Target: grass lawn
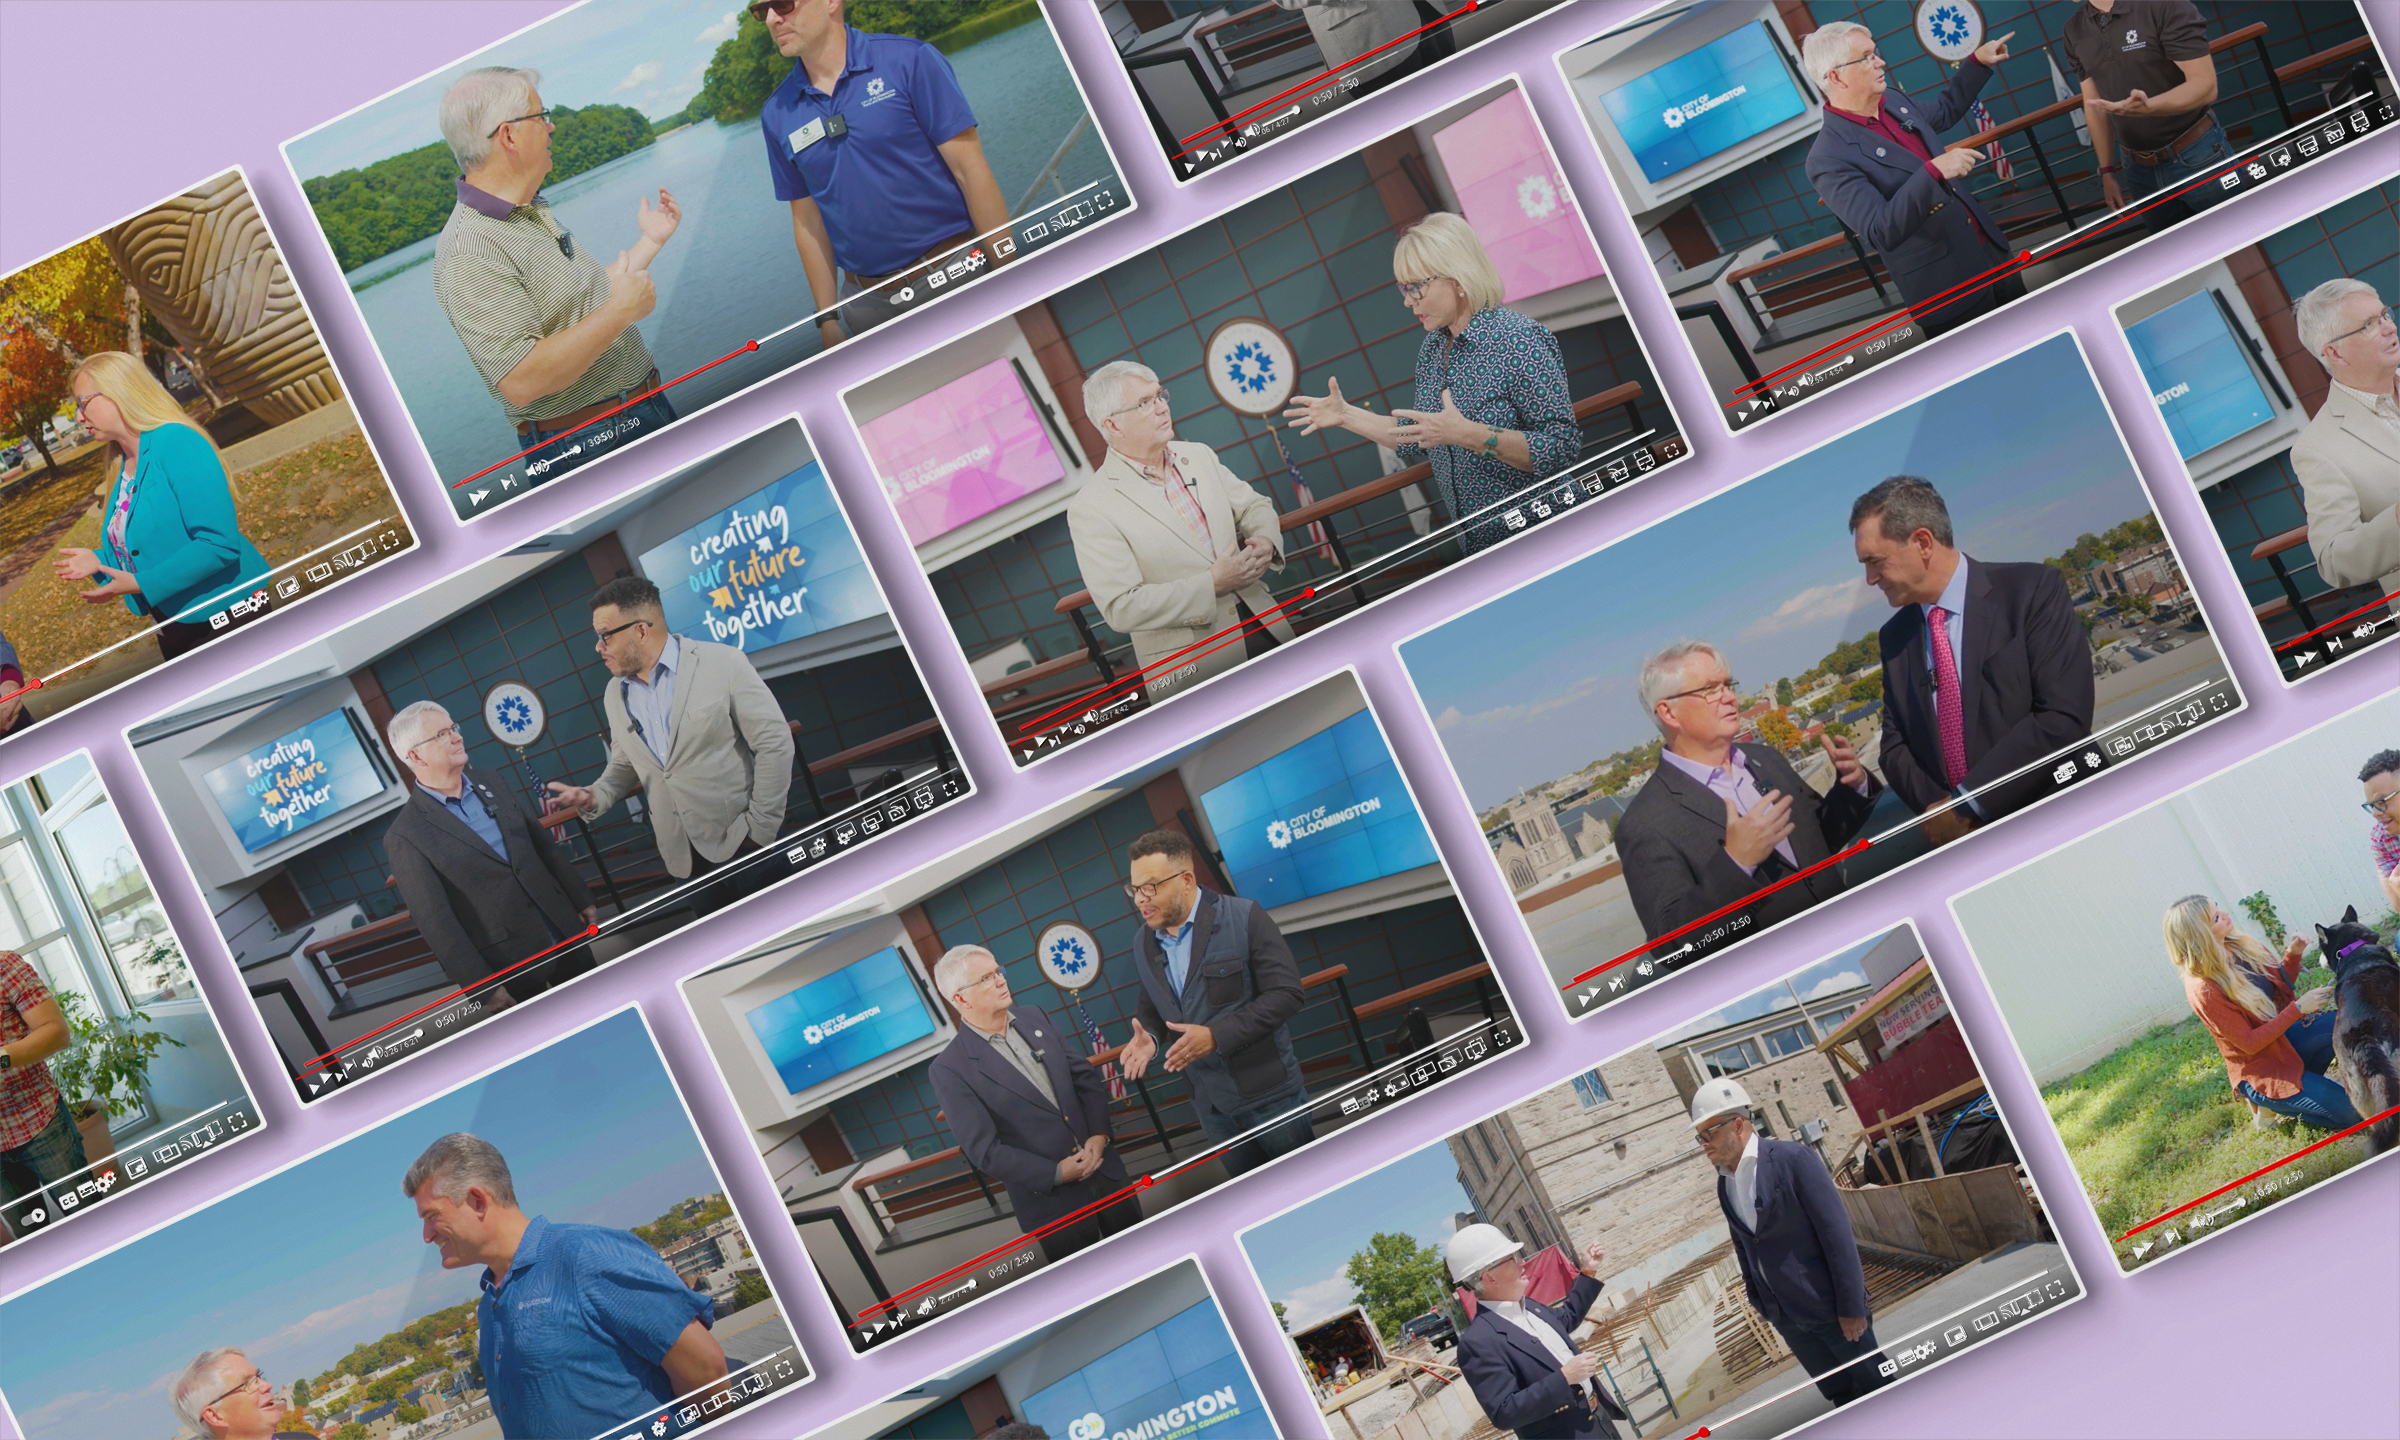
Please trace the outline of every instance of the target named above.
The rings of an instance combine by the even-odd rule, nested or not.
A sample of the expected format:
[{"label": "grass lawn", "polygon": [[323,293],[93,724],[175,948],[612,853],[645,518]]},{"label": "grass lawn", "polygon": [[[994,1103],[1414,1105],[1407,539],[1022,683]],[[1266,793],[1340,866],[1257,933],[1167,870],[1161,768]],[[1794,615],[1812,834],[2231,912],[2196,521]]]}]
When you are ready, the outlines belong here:
[{"label": "grass lawn", "polygon": [[[2081,1182],[2112,1242],[2130,1229],[2305,1148],[2325,1135],[2296,1121],[2263,1130],[2252,1127],[2249,1109],[2230,1088],[2223,1059],[2197,1017],[2152,1031],[2075,1075],[2043,1088],[2044,1102],[2075,1164]],[[2336,1175],[2363,1159],[2363,1134],[2320,1150],[2291,1166],[2285,1195]],[[2331,973],[2313,960],[2295,984],[2297,993],[2331,982]],[[2129,1269],[2140,1263],[2122,1249],[2118,1258]],[[2396,921],[2387,916],[2382,931],[2390,936]]]}]

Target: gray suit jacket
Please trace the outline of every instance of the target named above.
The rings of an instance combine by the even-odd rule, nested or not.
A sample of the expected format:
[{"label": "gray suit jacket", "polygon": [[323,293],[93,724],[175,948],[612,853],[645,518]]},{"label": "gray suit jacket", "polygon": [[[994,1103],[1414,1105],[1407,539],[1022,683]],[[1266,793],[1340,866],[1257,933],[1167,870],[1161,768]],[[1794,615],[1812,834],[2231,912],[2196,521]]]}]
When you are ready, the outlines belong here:
[{"label": "gray suit jacket", "polygon": [[411,917],[449,978],[464,988],[551,947],[550,930],[564,938],[585,929],[580,912],[594,903],[565,851],[536,826],[522,804],[494,777],[470,766],[463,777],[499,825],[509,856],[504,860],[424,788],[416,787],[382,839],[396,884]]},{"label": "gray suit jacket", "polygon": [[603,698],[610,736],[610,763],[593,786],[594,802],[582,815],[594,820],[636,789],[644,794],[660,852],[669,872],[680,879],[693,874],[693,852],[716,864],[732,857],[746,839],[766,847],[774,842],[784,819],[796,748],[778,702],[741,650],[682,636],[663,766],[632,726],[624,700],[624,683],[612,674]]},{"label": "gray suit jacket", "polygon": [[1172,986],[1156,935],[1145,925],[1137,925],[1137,969],[1142,989],[1137,1013],[1164,1053],[1178,1036],[1164,1027],[1168,1021],[1209,1026],[1217,1050],[1184,1069],[1196,1104],[1226,1116],[1235,1115],[1300,1089],[1302,1078],[1286,1022],[1301,1008],[1304,997],[1296,962],[1264,907],[1251,900],[1202,891],[1196,903],[1190,963],[1180,993]]},{"label": "gray suit jacket", "polygon": [[[2303,490],[2310,544],[2321,577],[2332,586],[2345,586],[2379,582],[2387,594],[2400,597],[2400,471],[2400,436],[2344,388],[2335,386],[2289,453]],[[2399,597],[2390,606],[2400,614]]]},{"label": "gray suit jacket", "polygon": [[[1206,445],[1172,440],[1168,447],[1209,524],[1216,550],[1207,549],[1164,495],[1121,454],[1112,450],[1069,504],[1067,514],[1078,570],[1106,624],[1132,637],[1139,665],[1149,667],[1239,624],[1237,599],[1262,617],[1278,604],[1262,581],[1226,595],[1217,595],[1208,572],[1217,554],[1231,551],[1253,536],[1263,538],[1276,549],[1272,570],[1282,568],[1283,543],[1273,502],[1228,470]],[[1157,699],[1237,666],[1247,655],[1243,638],[1229,637],[1144,677],[1149,697]],[[1275,616],[1264,625],[1280,641],[1296,638],[1289,621]]]},{"label": "gray suit jacket", "polygon": [[1052,1103],[986,1039],[962,1023],[956,1037],[929,1063],[929,1074],[946,1121],[966,1158],[979,1170],[1002,1181],[1022,1230],[1028,1234],[1122,1188],[1128,1182],[1125,1165],[1113,1145],[1103,1152],[1101,1167],[1086,1180],[1061,1187],[1056,1184],[1056,1166],[1093,1134],[1111,1134],[1106,1083],[1073,1036],[1060,1028],[1038,1007],[1020,1004],[1011,1010],[1011,1024],[1040,1056],[1058,1103]]}]

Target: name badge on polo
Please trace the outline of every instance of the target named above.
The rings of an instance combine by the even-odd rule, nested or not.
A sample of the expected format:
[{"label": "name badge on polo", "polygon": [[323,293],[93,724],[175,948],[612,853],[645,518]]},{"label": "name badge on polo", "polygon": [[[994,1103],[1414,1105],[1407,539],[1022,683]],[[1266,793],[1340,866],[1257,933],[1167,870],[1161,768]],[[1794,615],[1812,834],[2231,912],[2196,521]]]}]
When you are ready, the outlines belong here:
[{"label": "name badge on polo", "polygon": [[821,141],[830,138],[838,138],[846,134],[847,125],[840,113],[831,116],[813,119],[789,133],[787,140],[795,156]]}]

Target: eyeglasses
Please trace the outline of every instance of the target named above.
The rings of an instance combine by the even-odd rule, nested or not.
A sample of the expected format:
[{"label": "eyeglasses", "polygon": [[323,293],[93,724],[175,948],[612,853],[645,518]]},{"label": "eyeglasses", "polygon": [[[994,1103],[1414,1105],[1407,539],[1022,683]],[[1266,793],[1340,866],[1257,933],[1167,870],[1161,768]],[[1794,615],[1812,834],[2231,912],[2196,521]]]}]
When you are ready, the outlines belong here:
[{"label": "eyeglasses", "polygon": [[74,408],[78,418],[87,418],[87,410],[89,405],[104,397],[98,391],[90,395],[75,397],[74,402]]},{"label": "eyeglasses", "polygon": [[2379,327],[2391,327],[2395,324],[2393,308],[2387,306],[2371,314],[2364,323],[2333,338],[2328,344],[2337,345],[2351,337]]},{"label": "eyeglasses", "polygon": [[2370,798],[2362,802],[2360,808],[2371,816],[2378,816],[2396,800],[2400,800],[2400,789],[2379,798]]},{"label": "eyeglasses", "polygon": [[638,619],[608,629],[594,632],[595,648],[604,650],[609,640],[623,631],[651,623],[644,619]]},{"label": "eyeglasses", "polygon": [[1159,889],[1173,880],[1191,878],[1193,872],[1186,870],[1163,878],[1157,881],[1139,884],[1127,883],[1121,887],[1127,896],[1138,901],[1146,901],[1154,898]]},{"label": "eyeglasses", "polygon": [[756,0],[747,7],[751,16],[763,24],[769,12],[778,17],[787,17],[796,6],[799,0]]},{"label": "eyeglasses", "polygon": [[1858,63],[1873,62],[1879,64],[1884,63],[1878,49],[1870,49],[1868,52],[1852,60],[1839,63],[1831,67],[1828,74]]},{"label": "eyeglasses", "polygon": [[462,733],[459,725],[454,722],[428,734],[410,748],[411,754],[416,749],[432,743],[445,741],[449,738],[458,736]]},{"label": "eyeglasses", "polygon": [[1145,398],[1110,412],[1101,418],[1113,418],[1118,415],[1134,411],[1154,408],[1163,411],[1171,409],[1169,393],[1163,387]]},{"label": "eyeglasses", "polygon": [[1003,971],[996,967],[977,979],[962,985],[956,993],[963,995],[1002,977]]},{"label": "eyeglasses", "polygon": [[508,125],[531,120],[541,120],[547,123],[549,117],[553,112],[551,108],[546,108],[504,121],[487,132],[487,140],[496,137],[498,130]]},{"label": "eyeglasses", "polygon": [[1698,698],[1711,702],[1729,698],[1738,698],[1739,685],[1737,680],[1729,677],[1719,681],[1664,697],[1665,703],[1686,698]]},{"label": "eyeglasses", "polygon": [[254,1371],[251,1376],[220,1394],[201,1408],[204,1410],[235,1394],[255,1388],[262,1397],[272,1393],[272,1388],[261,1371]]},{"label": "eyeglasses", "polygon": [[1705,1148],[1718,1135],[1722,1133],[1739,1117],[1728,1116],[1719,1119],[1709,1125],[1696,1129],[1695,1136],[1697,1142]]},{"label": "eyeglasses", "polygon": [[1409,303],[1415,303],[1421,298],[1427,286],[1437,281],[1450,279],[1452,277],[1434,276],[1422,281],[1406,282],[1397,282],[1397,287],[1404,300]]}]

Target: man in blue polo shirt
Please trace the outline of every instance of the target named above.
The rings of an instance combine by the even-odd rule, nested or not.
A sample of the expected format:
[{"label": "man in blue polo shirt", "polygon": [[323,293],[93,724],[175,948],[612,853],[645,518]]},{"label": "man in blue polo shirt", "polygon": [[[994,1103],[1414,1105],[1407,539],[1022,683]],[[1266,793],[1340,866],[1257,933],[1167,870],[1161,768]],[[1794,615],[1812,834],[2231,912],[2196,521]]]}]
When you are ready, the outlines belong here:
[{"label": "man in blue polo shirt", "polygon": [[[977,121],[946,60],[931,46],[914,38],[859,31],[843,18],[844,0],[760,0],[749,7],[781,54],[798,61],[762,108],[761,121],[776,197],[790,204],[796,246],[828,346],[882,323],[900,311],[889,295],[905,283],[924,295],[926,264],[1009,225],[1008,211],[980,144]],[[980,249],[987,265],[1001,260],[988,240]]]},{"label": "man in blue polo shirt", "polygon": [[403,1176],[403,1192],[415,1202],[425,1242],[438,1246],[444,1268],[484,1266],[477,1312],[478,1357],[494,1412],[506,1440],[594,1436],[724,1378],[728,1369],[723,1350],[708,1329],[714,1303],[704,1294],[691,1290],[651,1248],[626,1231],[526,1216],[518,1206],[507,1163],[494,1146],[470,1133],[445,1134],[426,1149]]}]

